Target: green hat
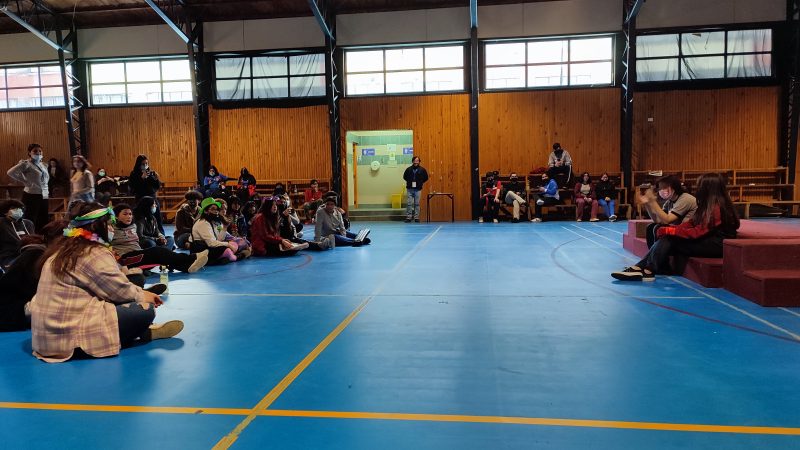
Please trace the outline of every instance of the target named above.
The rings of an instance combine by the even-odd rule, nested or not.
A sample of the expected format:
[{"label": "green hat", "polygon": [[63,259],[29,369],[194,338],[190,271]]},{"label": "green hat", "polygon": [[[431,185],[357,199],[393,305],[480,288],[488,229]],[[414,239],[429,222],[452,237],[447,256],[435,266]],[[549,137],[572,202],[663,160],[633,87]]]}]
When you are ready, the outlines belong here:
[{"label": "green hat", "polygon": [[204,199],[203,199],[200,205],[200,215],[204,214],[205,209],[211,205],[215,205],[219,208],[221,208],[221,204],[214,199],[214,198],[209,197]]}]

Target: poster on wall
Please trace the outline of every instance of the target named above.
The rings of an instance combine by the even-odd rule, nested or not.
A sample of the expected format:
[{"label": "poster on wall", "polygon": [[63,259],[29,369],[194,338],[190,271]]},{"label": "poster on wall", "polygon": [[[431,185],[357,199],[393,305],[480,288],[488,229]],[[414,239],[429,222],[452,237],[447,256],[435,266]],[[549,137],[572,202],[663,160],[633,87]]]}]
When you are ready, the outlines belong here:
[{"label": "poster on wall", "polygon": [[403,147],[403,155],[413,155],[413,147]]},{"label": "poster on wall", "polygon": [[373,148],[363,148],[361,151],[362,156],[375,156],[375,149]]}]

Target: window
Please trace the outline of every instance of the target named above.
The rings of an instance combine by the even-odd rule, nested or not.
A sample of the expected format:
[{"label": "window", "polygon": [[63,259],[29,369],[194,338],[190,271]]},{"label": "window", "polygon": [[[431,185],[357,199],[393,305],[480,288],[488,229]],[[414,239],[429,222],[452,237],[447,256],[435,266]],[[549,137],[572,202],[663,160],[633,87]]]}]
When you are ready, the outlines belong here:
[{"label": "window", "polygon": [[637,36],[637,82],[656,82],[703,79],[770,77],[772,73],[772,30],[768,29],[751,30],[706,31],[672,34],[658,34]]},{"label": "window", "polygon": [[485,90],[493,90],[539,88],[562,86],[579,86],[612,85],[614,72],[613,67],[613,38],[609,36],[599,37],[514,41],[487,42],[484,47],[485,69]]},{"label": "window", "polygon": [[14,67],[0,68],[0,109],[58,107],[64,105],[64,101],[60,68],[57,64],[48,66]]},{"label": "window", "polygon": [[240,100],[315,97],[321,97],[326,95],[325,66],[324,53],[294,55],[278,54],[268,54],[261,56],[237,56],[220,55],[215,58],[216,99],[225,101]]},{"label": "window", "polygon": [[94,62],[89,64],[91,104],[96,105],[192,102],[192,91],[190,66],[187,57],[179,59],[158,59],[103,62]]},{"label": "window", "polygon": [[463,44],[456,45],[436,45],[417,47],[389,47],[381,49],[354,49],[345,51],[346,96],[456,91],[465,90],[464,71],[464,60],[465,48]]}]

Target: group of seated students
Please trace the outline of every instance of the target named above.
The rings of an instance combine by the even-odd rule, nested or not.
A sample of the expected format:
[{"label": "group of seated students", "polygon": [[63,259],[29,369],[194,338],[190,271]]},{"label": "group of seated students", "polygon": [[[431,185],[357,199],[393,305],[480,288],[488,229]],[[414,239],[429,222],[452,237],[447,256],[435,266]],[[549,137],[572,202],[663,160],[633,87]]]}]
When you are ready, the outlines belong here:
[{"label": "group of seated students", "polygon": [[[477,220],[481,223],[487,222],[498,223],[497,215],[501,204],[506,204],[512,206],[512,223],[520,222],[520,207],[527,204],[524,181],[520,181],[516,172],[511,172],[508,182],[499,181],[497,172],[486,172],[485,180],[481,187],[481,194],[478,200],[481,214]],[[616,208],[617,188],[609,178],[608,173],[603,173],[597,183],[593,182],[589,173],[584,172],[574,186],[573,193],[573,200],[576,207],[576,221],[581,222],[587,211],[591,222],[599,221],[598,214],[600,208],[610,222],[617,221]],[[559,193],[559,186],[555,179],[562,171],[551,169],[541,174],[541,184],[533,189],[533,200],[535,207],[532,222],[542,222],[542,207],[561,204],[562,200]]]},{"label": "group of seated students", "polygon": [[368,229],[353,233],[342,209],[337,206],[338,196],[331,191],[310,196],[319,207],[315,210],[316,237],[312,240],[303,239],[303,225],[284,193],[244,203],[235,195],[225,198],[204,197],[198,190],[185,194],[186,202],[177,213],[175,235],[167,236],[156,218],[157,208],[153,197],[143,196],[134,207],[121,202],[112,207],[95,202],[76,202],[70,211],[70,220],[56,220],[49,223],[37,234],[31,222],[23,218],[24,204],[16,200],[0,201],[0,254],[1,260],[0,288],[4,294],[0,302],[0,331],[17,331],[32,328],[33,354],[45,362],[62,362],[68,359],[117,355],[122,348],[176,335],[184,328],[180,320],[154,325],[155,309],[163,302],[159,296],[167,287],[158,283],[144,290],[146,277],[154,267],[193,273],[208,265],[235,262],[252,256],[289,256],[305,249],[321,251],[339,246],[359,246],[369,244]]}]

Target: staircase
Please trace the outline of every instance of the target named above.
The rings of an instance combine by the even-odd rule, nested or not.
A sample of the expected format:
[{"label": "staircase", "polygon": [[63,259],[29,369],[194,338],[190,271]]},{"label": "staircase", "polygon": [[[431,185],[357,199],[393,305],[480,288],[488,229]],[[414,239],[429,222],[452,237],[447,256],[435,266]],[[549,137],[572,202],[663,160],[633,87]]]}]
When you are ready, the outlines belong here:
[{"label": "staircase", "polygon": [[405,218],[405,208],[394,209],[389,205],[361,205],[357,208],[351,209],[348,212],[349,219],[354,222],[375,221],[403,221]]}]

